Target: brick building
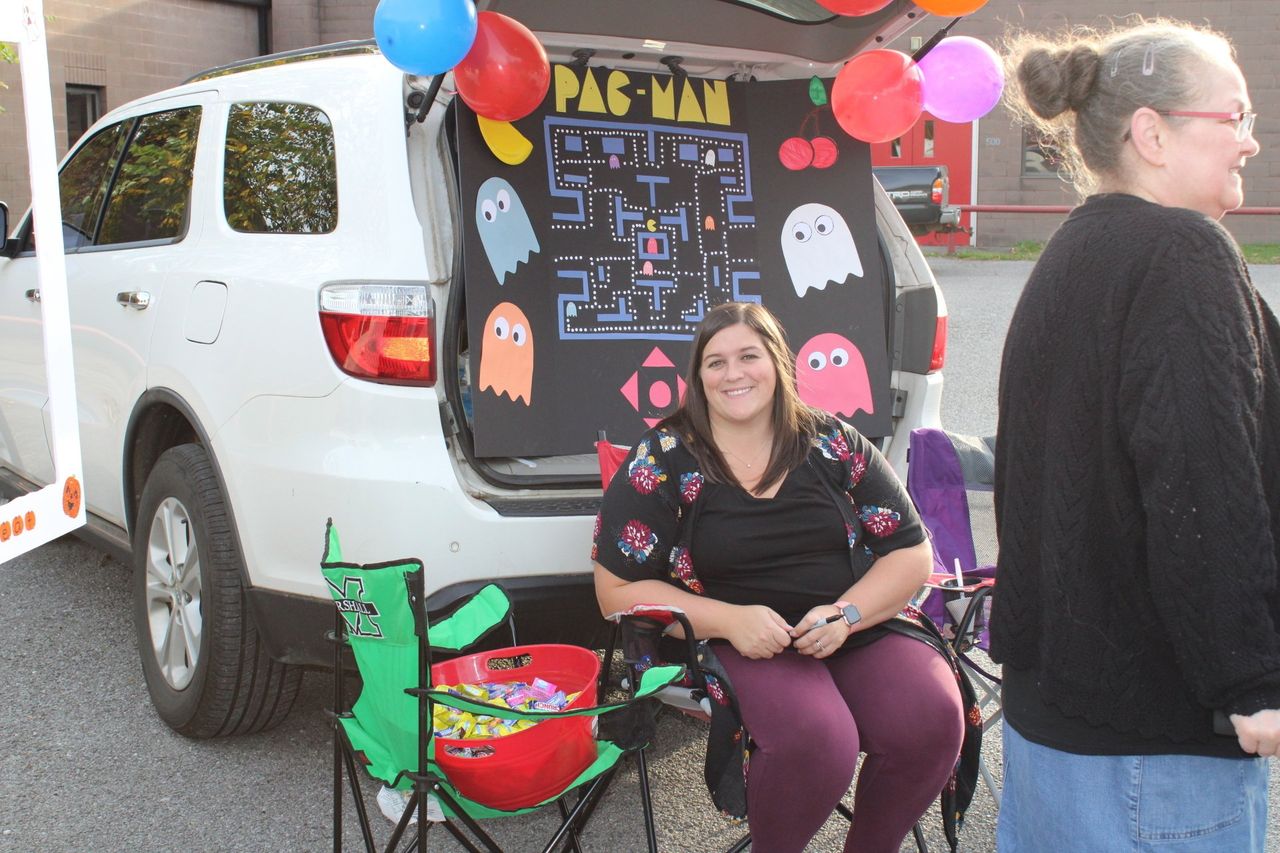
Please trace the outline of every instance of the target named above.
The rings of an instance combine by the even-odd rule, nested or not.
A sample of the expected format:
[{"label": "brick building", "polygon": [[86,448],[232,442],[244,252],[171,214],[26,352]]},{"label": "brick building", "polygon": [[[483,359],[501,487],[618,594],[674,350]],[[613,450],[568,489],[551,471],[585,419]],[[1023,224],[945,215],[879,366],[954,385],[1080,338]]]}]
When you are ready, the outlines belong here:
[{"label": "brick building", "polygon": [[[61,154],[96,117],[110,108],[177,83],[202,69],[258,54],[371,35],[374,0],[48,0],[45,5],[57,135]],[[1209,24],[1227,33],[1235,41],[1259,119],[1255,132],[1264,149],[1246,168],[1247,206],[1280,207],[1280,68],[1273,49],[1280,41],[1280,7],[1272,0],[1081,0],[1071,2],[991,0],[988,5],[959,24],[954,33],[976,36],[996,46],[1009,26],[1040,32],[1103,22],[1104,16],[1133,13],[1165,16]],[[951,168],[967,170],[972,188],[969,201],[988,204],[1069,204],[1075,195],[1036,155],[1035,146],[1000,108],[968,129],[969,144]],[[18,67],[0,64],[1,105],[7,112],[0,116],[0,195],[16,217],[29,201]],[[1023,239],[1043,239],[1062,218],[1054,215],[980,214],[973,223],[979,244],[1008,245]],[[1280,237],[1280,216],[1229,216],[1226,223],[1242,242],[1275,241]],[[936,18],[915,27],[901,42],[920,41],[932,34]],[[890,45],[908,51],[910,42]],[[928,153],[937,156],[931,139]]]},{"label": "brick building", "polygon": [[[1244,169],[1246,206],[1280,208],[1280,62],[1276,58],[1276,45],[1280,43],[1280,5],[1273,0],[1098,0],[1075,0],[1071,2],[991,0],[987,6],[959,24],[953,32],[980,38],[997,48],[1006,31],[1058,32],[1070,26],[1105,24],[1106,17],[1123,13],[1166,17],[1207,25],[1225,33],[1235,43],[1238,60],[1248,83],[1254,110],[1259,114],[1254,132],[1262,151]],[[972,149],[976,156],[976,204],[1057,205],[1076,203],[1075,190],[1044,166],[1034,144],[1000,107],[975,124]],[[975,223],[979,245],[1008,246],[1022,240],[1044,240],[1062,219],[1061,215],[979,214]],[[1280,216],[1228,215],[1223,222],[1241,242],[1280,242]],[[912,37],[928,27],[928,22],[907,34]]]}]

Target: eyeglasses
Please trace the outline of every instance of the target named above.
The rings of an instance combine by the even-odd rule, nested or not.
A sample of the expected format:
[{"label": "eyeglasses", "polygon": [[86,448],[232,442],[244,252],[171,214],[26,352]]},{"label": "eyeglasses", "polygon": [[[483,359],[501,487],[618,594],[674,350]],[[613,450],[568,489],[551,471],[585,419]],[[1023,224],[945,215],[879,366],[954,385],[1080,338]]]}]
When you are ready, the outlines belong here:
[{"label": "eyeglasses", "polygon": [[1236,139],[1242,142],[1250,135],[1255,124],[1257,115],[1254,111],[1231,112],[1196,111],[1178,110],[1154,110],[1159,115],[1174,117],[1203,118],[1235,123]]}]

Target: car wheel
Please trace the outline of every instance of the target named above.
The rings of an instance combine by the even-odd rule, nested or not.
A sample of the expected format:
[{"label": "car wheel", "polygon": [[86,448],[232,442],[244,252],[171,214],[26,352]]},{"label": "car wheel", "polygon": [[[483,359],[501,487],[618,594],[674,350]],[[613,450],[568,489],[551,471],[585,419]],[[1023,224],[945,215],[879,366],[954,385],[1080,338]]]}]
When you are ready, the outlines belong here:
[{"label": "car wheel", "polygon": [[227,502],[206,449],[189,443],[171,449],[161,455],[145,483],[133,538],[133,596],[135,627],[147,687],[158,714],[172,729],[186,736],[200,738],[249,733],[272,728],[286,717],[297,695],[303,669],[275,662],[268,656],[250,614],[243,587],[243,560],[227,509]]}]

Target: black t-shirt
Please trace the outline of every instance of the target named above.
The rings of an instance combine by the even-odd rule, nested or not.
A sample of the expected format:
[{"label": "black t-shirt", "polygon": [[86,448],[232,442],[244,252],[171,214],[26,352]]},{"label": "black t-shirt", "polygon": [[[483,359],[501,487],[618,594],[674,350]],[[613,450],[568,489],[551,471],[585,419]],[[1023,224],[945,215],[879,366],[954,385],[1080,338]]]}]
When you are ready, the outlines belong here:
[{"label": "black t-shirt", "polygon": [[710,597],[737,605],[759,604],[769,606],[793,626],[814,606],[836,602],[854,582],[843,518],[811,465],[803,464],[788,474],[774,498],[758,499],[737,485],[709,483],[704,487],[704,503],[690,542],[700,577]]}]

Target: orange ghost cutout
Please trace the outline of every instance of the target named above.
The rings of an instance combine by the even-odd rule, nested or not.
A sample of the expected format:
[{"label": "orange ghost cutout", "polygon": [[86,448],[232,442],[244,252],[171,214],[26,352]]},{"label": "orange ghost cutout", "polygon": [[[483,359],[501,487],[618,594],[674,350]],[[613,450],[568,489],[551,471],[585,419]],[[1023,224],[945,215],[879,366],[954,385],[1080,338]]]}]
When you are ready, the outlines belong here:
[{"label": "orange ghost cutout", "polygon": [[531,326],[523,311],[512,302],[498,303],[487,318],[482,338],[479,374],[479,387],[481,391],[491,389],[495,395],[507,394],[513,402],[520,398],[526,406],[531,405],[531,391],[534,362],[534,343],[531,333]]}]

